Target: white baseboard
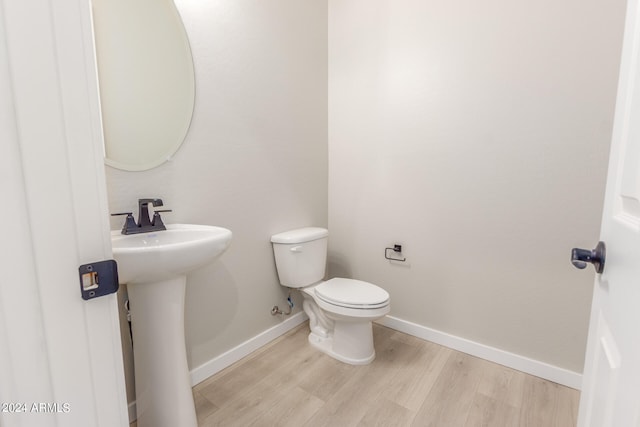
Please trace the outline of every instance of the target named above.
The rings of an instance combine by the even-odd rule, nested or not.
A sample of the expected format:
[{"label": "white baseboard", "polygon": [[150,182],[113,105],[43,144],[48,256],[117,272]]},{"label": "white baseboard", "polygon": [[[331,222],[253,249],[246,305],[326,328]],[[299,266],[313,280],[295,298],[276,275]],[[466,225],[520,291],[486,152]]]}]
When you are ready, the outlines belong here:
[{"label": "white baseboard", "polygon": [[509,352],[455,336],[391,316],[387,316],[376,323],[407,334],[468,354],[542,378],[560,384],[579,390],[581,389],[582,374]]},{"label": "white baseboard", "polygon": [[129,423],[131,423],[137,419],[137,415],[136,400],[133,400],[135,401],[129,403],[128,406]]},{"label": "white baseboard", "polygon": [[[377,322],[377,323],[410,335],[423,339],[502,365],[579,390],[581,387],[582,375],[578,373],[523,356],[439,331],[392,316],[387,316]],[[284,321],[196,368],[191,371],[191,381],[193,386],[201,382],[294,328],[308,319],[304,312],[299,312]]]},{"label": "white baseboard", "polygon": [[308,319],[305,313],[301,311],[289,317],[281,323],[244,342],[228,351],[193,369],[190,371],[192,387],[196,385],[218,372],[238,361],[244,357],[294,328]]}]

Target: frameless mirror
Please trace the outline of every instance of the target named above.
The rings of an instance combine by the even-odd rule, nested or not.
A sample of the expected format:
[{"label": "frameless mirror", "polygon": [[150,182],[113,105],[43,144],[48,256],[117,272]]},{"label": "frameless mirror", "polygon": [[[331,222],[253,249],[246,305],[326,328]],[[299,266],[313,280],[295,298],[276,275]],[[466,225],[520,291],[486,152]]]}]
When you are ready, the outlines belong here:
[{"label": "frameless mirror", "polygon": [[164,163],[177,151],[185,137],[190,124],[194,106],[195,88],[193,61],[187,35],[180,16],[173,0],[93,0],[93,16],[105,145],[106,164],[123,170],[136,171],[151,169]]}]

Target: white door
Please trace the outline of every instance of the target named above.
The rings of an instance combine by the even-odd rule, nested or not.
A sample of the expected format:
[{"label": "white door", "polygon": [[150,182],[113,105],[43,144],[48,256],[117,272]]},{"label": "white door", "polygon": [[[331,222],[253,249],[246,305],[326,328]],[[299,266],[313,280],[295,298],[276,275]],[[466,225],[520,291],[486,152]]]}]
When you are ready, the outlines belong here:
[{"label": "white door", "polygon": [[578,423],[582,427],[610,427],[640,426],[640,61],[640,12],[637,0],[628,0],[618,94],[601,234],[601,240],[606,243],[606,260],[603,273],[596,278]]},{"label": "white door", "polygon": [[116,298],[112,295],[85,302],[81,299],[78,272],[78,265],[111,258],[98,96],[93,50],[89,0],[0,0],[0,201],[0,382],[0,423],[1,427],[60,426],[128,426],[128,421]]}]

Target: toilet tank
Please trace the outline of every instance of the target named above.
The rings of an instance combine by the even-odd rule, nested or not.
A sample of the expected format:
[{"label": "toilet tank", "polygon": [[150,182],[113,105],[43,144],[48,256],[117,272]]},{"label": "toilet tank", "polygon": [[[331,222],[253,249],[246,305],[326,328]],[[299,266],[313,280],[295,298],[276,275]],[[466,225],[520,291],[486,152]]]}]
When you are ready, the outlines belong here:
[{"label": "toilet tank", "polygon": [[277,234],[272,236],[271,240],[280,283],[284,286],[292,288],[301,288],[323,280],[325,273],[327,251],[328,229],[316,227],[306,227]]}]

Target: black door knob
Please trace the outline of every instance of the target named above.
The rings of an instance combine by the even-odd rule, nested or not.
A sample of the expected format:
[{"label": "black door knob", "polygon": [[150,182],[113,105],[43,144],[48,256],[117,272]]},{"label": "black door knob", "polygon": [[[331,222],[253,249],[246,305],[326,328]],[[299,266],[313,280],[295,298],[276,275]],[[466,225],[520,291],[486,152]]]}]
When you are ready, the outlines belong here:
[{"label": "black door knob", "polygon": [[571,254],[571,261],[574,266],[579,269],[584,269],[588,263],[592,263],[594,266],[597,273],[602,273],[604,268],[606,256],[606,246],[601,240],[597,245],[595,249],[591,250],[577,248],[573,248]]}]

